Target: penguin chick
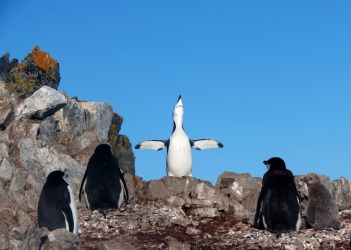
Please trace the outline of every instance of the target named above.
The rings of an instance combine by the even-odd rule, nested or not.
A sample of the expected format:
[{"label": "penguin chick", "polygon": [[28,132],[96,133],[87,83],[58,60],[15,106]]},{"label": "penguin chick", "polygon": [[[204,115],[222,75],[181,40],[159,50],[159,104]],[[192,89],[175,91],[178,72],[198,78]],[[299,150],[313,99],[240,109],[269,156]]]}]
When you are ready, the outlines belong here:
[{"label": "penguin chick", "polygon": [[311,173],[300,179],[307,184],[308,190],[308,196],[307,219],[307,223],[312,226],[316,230],[320,230],[328,228],[340,229],[339,211],[329,190],[320,182],[320,178],[315,173]]}]

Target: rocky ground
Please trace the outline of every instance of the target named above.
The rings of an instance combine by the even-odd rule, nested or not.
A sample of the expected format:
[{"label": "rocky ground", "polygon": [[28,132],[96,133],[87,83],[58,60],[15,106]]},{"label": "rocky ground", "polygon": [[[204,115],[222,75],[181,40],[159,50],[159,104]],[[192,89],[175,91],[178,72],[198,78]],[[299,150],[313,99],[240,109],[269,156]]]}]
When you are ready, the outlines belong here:
[{"label": "rocky ground", "polygon": [[342,230],[331,230],[315,231],[311,229],[302,228],[299,232],[295,232],[288,234],[283,234],[279,237],[266,231],[255,229],[245,221],[238,220],[233,215],[221,213],[219,217],[211,218],[204,218],[199,216],[189,215],[182,209],[154,202],[150,202],[143,204],[134,204],[126,206],[122,211],[114,211],[109,213],[105,219],[98,211],[92,212],[84,208],[80,208],[80,233],[77,249],[349,249],[349,245],[351,230],[351,210],[342,210]]}]

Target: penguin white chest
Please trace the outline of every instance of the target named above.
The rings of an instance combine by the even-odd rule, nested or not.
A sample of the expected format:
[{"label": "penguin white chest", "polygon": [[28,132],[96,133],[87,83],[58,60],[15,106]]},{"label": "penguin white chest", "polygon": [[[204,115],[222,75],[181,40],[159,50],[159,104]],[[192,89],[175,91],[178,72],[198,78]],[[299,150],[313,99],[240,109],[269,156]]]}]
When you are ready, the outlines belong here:
[{"label": "penguin white chest", "polygon": [[192,176],[192,158],[190,141],[184,130],[175,130],[171,137],[170,137],[168,150],[166,162],[167,166],[167,176],[174,176],[178,177],[185,176]]}]

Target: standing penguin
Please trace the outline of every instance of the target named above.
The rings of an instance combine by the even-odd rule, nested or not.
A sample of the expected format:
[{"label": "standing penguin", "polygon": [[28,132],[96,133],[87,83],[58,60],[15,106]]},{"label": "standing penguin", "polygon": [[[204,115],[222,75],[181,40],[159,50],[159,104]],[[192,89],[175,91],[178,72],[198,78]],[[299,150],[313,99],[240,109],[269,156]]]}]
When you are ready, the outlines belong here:
[{"label": "standing penguin", "polygon": [[120,208],[124,204],[128,204],[129,197],[126,183],[118,165],[118,159],[112,154],[110,145],[105,144],[101,144],[96,147],[94,154],[90,158],[80,187],[79,198],[80,201],[83,194],[87,207],[91,210],[98,210],[106,217],[107,212],[111,210]]},{"label": "standing penguin", "polygon": [[308,224],[316,230],[320,230],[328,228],[340,229],[339,211],[329,190],[320,182],[320,178],[315,173],[310,173],[302,178],[301,180],[307,183],[308,189],[308,200],[307,213],[306,215]]},{"label": "standing penguin", "polygon": [[138,143],[135,147],[137,149],[146,149],[161,150],[167,147],[167,152],[166,165],[167,169],[166,171],[168,176],[174,176],[178,177],[185,176],[192,176],[192,154],[191,149],[194,148],[198,150],[209,148],[222,148],[223,144],[217,140],[208,139],[190,140],[183,128],[183,117],[184,111],[182,103],[181,96],[179,96],[177,103],[173,110],[173,119],[174,125],[172,133],[168,140],[149,140]]},{"label": "standing penguin", "polygon": [[48,175],[47,180],[42,189],[39,200],[38,207],[38,221],[39,227],[47,227],[50,231],[61,228],[65,228],[69,231],[77,235],[78,235],[78,215],[74,197],[73,193],[71,188],[65,179],[65,173],[61,171],[53,171]]},{"label": "standing penguin", "polygon": [[279,234],[284,232],[295,231],[299,230],[301,223],[301,214],[299,197],[296,188],[292,172],[286,168],[285,163],[281,158],[274,157],[266,161],[262,162],[267,166],[268,170],[264,175],[263,179],[261,192],[258,199],[254,225],[257,229],[264,229]]}]

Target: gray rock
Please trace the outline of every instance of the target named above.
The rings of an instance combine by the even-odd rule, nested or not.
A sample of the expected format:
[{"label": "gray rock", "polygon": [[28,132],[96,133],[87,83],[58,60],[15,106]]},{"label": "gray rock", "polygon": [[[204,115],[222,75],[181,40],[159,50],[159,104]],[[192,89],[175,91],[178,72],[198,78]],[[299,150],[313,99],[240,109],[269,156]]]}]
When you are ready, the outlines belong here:
[{"label": "gray rock", "polygon": [[210,218],[219,217],[220,215],[218,209],[214,208],[194,208],[196,209],[191,209],[191,213],[197,216],[204,218]]},{"label": "gray rock", "polygon": [[234,215],[241,219],[249,219],[249,223],[253,223],[254,219],[254,215],[256,211],[257,201],[261,190],[262,184],[262,178],[252,177],[249,173],[240,174],[229,172],[225,172],[217,178],[217,182],[215,187],[223,194],[229,198],[230,205],[234,211]]},{"label": "gray rock", "polygon": [[101,241],[98,245],[98,249],[105,250],[134,250],[138,249],[134,247],[131,243],[131,242],[135,241],[132,237],[128,236],[120,236],[122,237],[117,237],[111,240],[107,241]]},{"label": "gray rock", "polygon": [[11,182],[9,190],[9,192],[13,192],[22,191],[24,190],[26,183],[26,179],[28,175],[28,174],[25,170],[17,168],[15,172],[14,177]]},{"label": "gray rock", "polygon": [[81,163],[82,165],[87,166],[89,160],[93,153],[94,153],[96,146],[100,144],[100,141],[97,135],[94,131],[85,131],[82,135],[78,136],[71,144],[71,145],[68,149],[68,151],[73,157],[75,159]]},{"label": "gray rock", "polygon": [[112,118],[112,107],[110,104],[99,102],[82,102],[81,104],[86,113],[86,117],[87,129],[93,129],[97,135],[100,141],[101,142],[105,142],[107,141],[107,137],[111,122]]},{"label": "gray rock", "polygon": [[26,205],[27,201],[32,198],[31,197],[26,196],[25,192],[26,180],[28,174],[25,170],[17,168],[13,178],[11,181],[8,194],[9,194],[9,196],[17,205],[22,206]]},{"label": "gray rock", "polygon": [[67,155],[56,152],[53,148],[47,147],[41,147],[40,143],[30,138],[26,138],[20,141],[20,158],[26,168],[30,174],[34,176],[36,180],[44,184],[47,176],[53,171],[58,170],[66,170],[68,177],[68,181],[72,188],[74,192],[78,191],[85,169],[85,167],[80,164],[76,161]]},{"label": "gray rock", "polygon": [[141,177],[133,175],[129,173],[124,173],[124,176],[128,190],[129,194],[130,201],[132,201],[134,202],[146,200],[146,194],[144,182],[143,182]]},{"label": "gray rock", "polygon": [[9,152],[8,154],[10,139],[9,141],[8,133],[2,132],[4,133],[0,133],[0,161],[3,158],[9,158]]},{"label": "gray rock", "polygon": [[[185,197],[189,197],[191,193],[191,188],[194,187],[202,181],[196,178],[188,177],[176,177],[166,176],[161,179],[149,181],[147,184],[147,191],[146,195],[148,200],[164,200],[171,196]],[[210,182],[205,182],[209,185],[212,186]]]},{"label": "gray rock", "polygon": [[28,227],[26,235],[26,237],[22,243],[22,244],[20,247],[20,249],[28,249],[33,250],[42,249],[40,248],[46,239],[49,232],[47,228],[36,228],[36,225],[33,221]]},{"label": "gray rock", "polygon": [[190,214],[202,217],[218,217],[220,213],[219,211],[225,212],[229,212],[229,201],[227,197],[214,188],[209,182],[200,180],[190,177],[171,177],[167,176],[159,180],[155,180],[147,182],[146,197],[149,200],[162,200],[175,207],[186,207]]},{"label": "gray rock", "polygon": [[41,123],[38,129],[36,138],[45,142],[47,146],[52,146],[58,143],[61,137],[61,132],[60,121],[53,116],[49,116]]},{"label": "gray rock", "polygon": [[13,121],[14,117],[14,109],[11,103],[7,100],[0,100],[0,130],[5,130],[8,125]]},{"label": "gray rock", "polygon": [[43,86],[29,97],[24,100],[18,107],[16,111],[16,116],[22,115],[23,116],[29,117],[33,119],[42,119],[48,116],[53,114],[59,110],[67,104],[67,101],[64,95],[59,92],[58,91],[47,86]]},{"label": "gray rock", "polygon": [[66,134],[71,140],[75,140],[76,137],[82,135],[85,130],[87,129],[87,125],[85,119],[86,114],[83,108],[77,100],[71,99],[64,93],[62,94],[65,95],[68,102],[66,106],[58,112],[55,113],[55,119],[57,119],[60,123],[60,128],[63,134]]},{"label": "gray rock", "polygon": [[179,242],[177,239],[170,236],[166,237],[168,250],[189,250],[191,249],[191,245],[187,243]]},{"label": "gray rock", "polygon": [[43,245],[43,249],[72,250],[70,249],[74,250],[76,247],[78,242],[78,238],[75,234],[71,233],[65,229],[58,229],[53,231],[48,234],[47,239]]},{"label": "gray rock", "polygon": [[331,182],[331,192],[337,205],[339,209],[343,209],[350,208],[351,206],[351,194],[350,181],[343,177],[339,178],[341,179],[337,179]]},{"label": "gray rock", "polygon": [[182,207],[185,205],[185,200],[183,198],[175,196],[172,196],[168,198],[167,201],[167,202],[170,206],[177,207],[181,208]]},{"label": "gray rock", "polygon": [[10,181],[13,175],[13,169],[14,169],[11,163],[8,158],[3,158],[1,162],[0,163],[0,180],[5,181]]}]

